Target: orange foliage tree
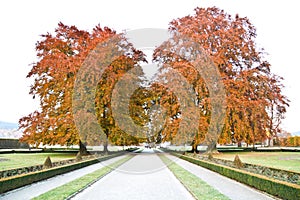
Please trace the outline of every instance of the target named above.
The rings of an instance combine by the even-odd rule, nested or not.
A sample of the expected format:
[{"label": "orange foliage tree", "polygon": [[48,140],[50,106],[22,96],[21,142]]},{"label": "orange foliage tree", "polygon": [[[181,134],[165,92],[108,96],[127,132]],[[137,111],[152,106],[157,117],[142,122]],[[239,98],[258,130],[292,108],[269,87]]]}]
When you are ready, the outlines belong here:
[{"label": "orange foliage tree", "polygon": [[[97,26],[91,32],[80,30],[74,26],[69,26],[59,23],[54,35],[49,33],[42,35],[42,40],[36,43],[36,47],[38,62],[34,63],[32,68],[27,77],[35,79],[29,93],[34,97],[38,97],[40,101],[40,109],[24,117],[19,120],[19,126],[25,131],[21,140],[35,145],[44,144],[54,145],[55,144],[65,145],[80,144],[80,153],[86,153],[84,143],[93,143],[93,141],[99,140],[98,135],[93,132],[92,128],[86,131],[92,132],[85,134],[90,137],[84,139],[79,136],[77,128],[74,121],[73,110],[72,103],[73,91],[77,73],[88,55],[98,44],[106,41],[113,37],[118,37],[122,42],[127,42],[122,34],[118,34],[110,28]],[[109,65],[111,66],[99,66],[102,67],[107,67],[102,79],[98,85],[95,101],[97,113],[96,114],[98,121],[104,130],[107,137],[114,131],[117,134],[110,114],[105,116],[102,115],[105,110],[110,113],[110,100],[113,86],[119,77],[128,70],[136,66],[138,61],[144,60],[142,53],[134,49],[129,43],[124,51],[125,53]]]},{"label": "orange foliage tree", "polygon": [[172,141],[173,135],[170,133],[175,133],[174,128],[177,129],[178,127],[171,124],[177,124],[180,120],[177,115],[179,111],[180,106],[175,95],[170,91],[165,86],[158,83],[152,83],[146,87],[139,87],[134,93],[131,97],[130,110],[130,115],[133,120],[140,126],[145,127],[145,131],[143,139],[149,143],[160,143],[166,141]]},{"label": "orange foliage tree", "polygon": [[[186,55],[197,57],[203,50],[207,54],[219,71],[224,86],[226,91],[226,114],[223,128],[218,133],[219,137],[218,142],[223,144],[232,142],[239,143],[243,141],[250,144],[267,139],[266,130],[271,130],[272,135],[276,135],[279,129],[281,121],[288,105],[288,100],[282,93],[282,89],[281,78],[273,74],[270,70],[270,64],[263,57],[264,52],[256,47],[255,41],[256,33],[256,29],[246,17],[232,16],[215,7],[211,8],[195,8],[195,14],[174,20],[170,24],[169,30],[172,35],[171,39],[157,48],[154,54],[154,59],[160,63],[160,71],[162,75],[171,68],[176,70],[184,76],[193,88],[196,95],[195,103],[200,112],[199,125],[198,133],[195,136],[194,140],[196,145],[203,142],[203,134],[207,133],[208,128],[211,118],[210,92],[204,80],[191,64],[188,59],[178,53],[184,51]],[[211,152],[215,150],[216,146],[216,141],[209,145],[208,151]],[[191,43],[187,43],[183,38],[188,38],[192,42],[194,46],[198,45],[198,49],[191,47]]]}]

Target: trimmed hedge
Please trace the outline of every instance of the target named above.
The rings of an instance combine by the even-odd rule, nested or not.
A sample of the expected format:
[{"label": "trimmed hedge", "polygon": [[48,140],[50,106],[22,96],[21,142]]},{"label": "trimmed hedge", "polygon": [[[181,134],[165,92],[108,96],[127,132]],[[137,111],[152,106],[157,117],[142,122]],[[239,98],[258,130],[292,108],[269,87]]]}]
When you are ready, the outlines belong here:
[{"label": "trimmed hedge", "polygon": [[[288,170],[281,169],[277,168],[269,167],[262,165],[255,164],[243,163],[243,166],[242,170],[249,171],[247,172],[258,174],[272,178],[286,182],[288,182],[294,184],[299,184],[300,182],[300,172]],[[194,157],[194,154],[185,154],[186,156],[190,156],[197,159],[203,160],[224,166],[224,165],[233,168],[238,168],[234,163],[234,161],[223,159],[218,158],[214,158],[211,160],[208,159],[208,157],[198,156],[200,157]]]},{"label": "trimmed hedge", "polygon": [[276,180],[260,175],[248,172],[233,168],[200,160],[189,157],[184,155],[172,154],[180,158],[195,164],[216,172],[220,174],[235,180],[253,187],[262,191],[264,191],[272,195],[279,197],[283,199],[292,200],[300,200],[300,185],[288,183],[283,181]]},{"label": "trimmed hedge", "polygon": [[0,138],[0,149],[19,149],[23,148],[28,149],[29,147],[30,146],[26,143],[20,142],[19,139],[10,139]]},{"label": "trimmed hedge", "polygon": [[91,160],[79,162],[77,163],[64,166],[56,167],[44,170],[26,174],[19,175],[17,176],[0,179],[0,194],[20,187],[36,182],[46,179],[65,173],[78,169],[97,163],[103,161],[107,160],[111,158],[119,156],[124,153],[118,153],[111,155],[100,158],[96,158]]}]

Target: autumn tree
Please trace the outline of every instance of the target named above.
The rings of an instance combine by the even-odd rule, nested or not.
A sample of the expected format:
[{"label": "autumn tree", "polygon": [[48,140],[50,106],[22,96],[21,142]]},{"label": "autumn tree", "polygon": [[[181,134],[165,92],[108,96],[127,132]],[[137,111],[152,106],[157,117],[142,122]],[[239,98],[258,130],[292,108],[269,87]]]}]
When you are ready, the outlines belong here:
[{"label": "autumn tree", "polygon": [[[99,140],[99,136],[96,132],[99,121],[104,130],[113,130],[109,114],[104,116],[99,113],[110,108],[108,103],[111,96],[111,92],[115,79],[127,70],[136,66],[137,61],[143,60],[143,54],[139,51],[135,50],[126,40],[122,34],[118,34],[110,28],[106,27],[102,28],[98,25],[91,32],[80,30],[74,26],[69,26],[59,23],[57,28],[54,34],[48,33],[41,36],[42,40],[36,43],[36,47],[38,62],[34,63],[32,68],[27,77],[35,79],[30,89],[30,94],[35,98],[39,98],[40,102],[40,109],[20,119],[19,123],[24,132],[23,137],[20,139],[34,145],[45,144],[53,145],[56,144],[64,145],[79,144],[81,153],[85,153],[85,143],[91,144]],[[85,137],[80,136],[78,128],[75,124],[74,115],[82,112],[83,108],[78,110],[73,110],[72,102],[74,93],[74,86],[77,74],[89,54],[94,51],[96,46],[114,37],[121,41],[114,46],[122,48],[122,55],[112,62],[108,63],[108,66],[98,66],[106,69],[104,76],[97,88],[98,93],[97,97],[101,97],[105,99],[100,102],[99,98],[95,99],[98,111],[94,115],[98,116],[98,122],[91,121],[89,125],[89,129],[84,130]],[[88,120],[94,116],[86,114],[84,117]],[[108,136],[112,131],[104,133]],[[90,110],[97,110],[94,108]]]},{"label": "autumn tree", "polygon": [[171,91],[168,90],[165,86],[158,83],[152,83],[147,86],[141,87],[138,88],[131,97],[130,110],[130,115],[137,125],[145,127],[144,136],[140,139],[144,138],[148,143],[160,143],[166,141],[172,141],[172,136],[170,133],[174,132],[173,129],[177,127],[172,126],[171,123],[175,124],[179,120],[177,115],[179,107],[178,101],[175,94]]},{"label": "autumn tree", "polygon": [[[233,142],[238,143],[242,141],[253,144],[266,138],[266,129],[271,129],[276,133],[286,110],[287,100],[282,94],[280,79],[276,78],[270,69],[270,64],[263,57],[264,52],[256,47],[255,41],[256,35],[256,29],[246,17],[232,16],[215,7],[210,8],[195,8],[195,14],[174,20],[170,24],[169,30],[172,36],[169,40],[156,49],[154,55],[154,59],[160,64],[160,71],[162,75],[171,68],[176,70],[184,76],[192,87],[196,95],[195,104],[200,111],[199,126],[198,132],[195,136],[196,145],[203,141],[203,132],[207,141],[209,141],[208,152],[213,152],[216,148],[217,140],[209,140],[209,134],[206,134],[212,120],[212,108],[213,110],[211,90],[209,92],[209,85],[205,79],[205,68],[200,75],[191,61],[191,59],[203,56],[199,61],[203,68],[208,67],[207,62],[212,62],[217,69],[226,92],[226,114],[223,121],[224,125],[216,126],[215,132],[219,135],[218,143],[228,143]],[[276,125],[272,124],[275,119]],[[216,74],[209,74],[212,77]]]},{"label": "autumn tree", "polygon": [[[141,77],[143,77],[143,72],[141,68],[133,58],[127,57],[122,57],[122,59],[119,59],[112,63],[110,67],[106,69],[100,82],[98,86],[95,99],[96,103],[95,105],[97,118],[107,138],[111,140],[114,144],[118,144],[129,145],[133,144],[138,145],[141,137],[141,133],[136,130],[132,130],[132,127],[128,121],[131,116],[130,115],[131,110],[136,107],[131,104],[130,99],[132,92],[131,93],[132,88],[139,88],[142,82]],[[115,119],[121,119],[118,121],[122,121],[125,123],[119,124]],[[124,103],[124,99],[130,100],[125,102]],[[113,105],[116,108],[113,111]],[[140,59],[145,61],[141,56]],[[129,73],[129,71],[132,72],[134,71],[134,73]],[[129,81],[132,84],[128,84]],[[116,99],[112,99],[113,96]],[[106,144],[104,147],[106,148]]]},{"label": "autumn tree", "polygon": [[278,75],[272,74],[271,77],[267,77],[269,81],[265,82],[267,90],[265,90],[265,93],[266,99],[269,105],[267,108],[267,111],[270,117],[267,129],[268,131],[268,144],[270,147],[270,141],[275,137],[277,141],[278,142],[279,142],[278,133],[286,132],[280,127],[280,126],[285,116],[287,106],[289,106],[289,102],[288,98],[284,95],[282,93],[284,86],[281,82],[284,79]]}]

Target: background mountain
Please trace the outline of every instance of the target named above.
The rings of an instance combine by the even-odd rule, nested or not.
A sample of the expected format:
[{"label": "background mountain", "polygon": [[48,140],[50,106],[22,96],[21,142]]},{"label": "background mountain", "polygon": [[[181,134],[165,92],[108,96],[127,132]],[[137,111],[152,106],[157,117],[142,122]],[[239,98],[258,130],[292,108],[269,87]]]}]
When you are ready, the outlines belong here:
[{"label": "background mountain", "polygon": [[21,137],[22,135],[22,131],[20,130],[18,130],[18,125],[17,123],[13,123],[0,121],[0,138],[2,138],[9,139],[7,138],[13,139],[17,139]]},{"label": "background mountain", "polygon": [[291,133],[292,136],[300,136],[300,131],[296,132]]},{"label": "background mountain", "polygon": [[18,124],[17,123],[13,123],[0,121],[0,129],[8,129],[9,130],[14,129],[18,129]]}]

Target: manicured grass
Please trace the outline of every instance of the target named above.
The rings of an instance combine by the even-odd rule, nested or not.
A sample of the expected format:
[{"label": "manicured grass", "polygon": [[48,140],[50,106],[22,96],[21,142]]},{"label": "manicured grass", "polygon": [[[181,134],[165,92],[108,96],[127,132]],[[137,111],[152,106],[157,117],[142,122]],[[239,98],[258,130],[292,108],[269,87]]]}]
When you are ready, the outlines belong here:
[{"label": "manicured grass", "polygon": [[144,149],[145,148],[140,148],[134,151],[132,152],[137,153],[141,153]]},{"label": "manicured grass", "polygon": [[127,161],[133,157],[131,156],[126,156],[126,157],[122,159],[117,161],[110,165],[102,168],[98,170],[79,178],[72,181],[56,188],[45,193],[37,197],[33,198],[35,200],[62,200],[67,198],[79,191],[85,188],[92,183],[112,171],[119,166]]},{"label": "manicured grass", "polygon": [[14,168],[25,167],[35,165],[43,164],[47,157],[48,156],[50,156],[52,162],[69,159],[75,158],[77,154],[71,153],[13,153],[9,154],[0,154],[0,170],[5,170]]},{"label": "manicured grass", "polygon": [[261,165],[280,169],[293,171],[300,172],[300,152],[237,152],[233,153],[229,152],[227,153],[221,153],[217,155],[214,155],[215,158],[225,159],[233,161],[236,154],[237,155],[238,154],[242,162],[253,164]]},{"label": "manicured grass", "polygon": [[218,191],[209,185],[193,174],[184,169],[166,157],[162,155],[159,156],[162,160],[168,167],[182,184],[187,188],[196,199],[205,199],[224,200],[228,200],[229,198],[222,194]]}]

